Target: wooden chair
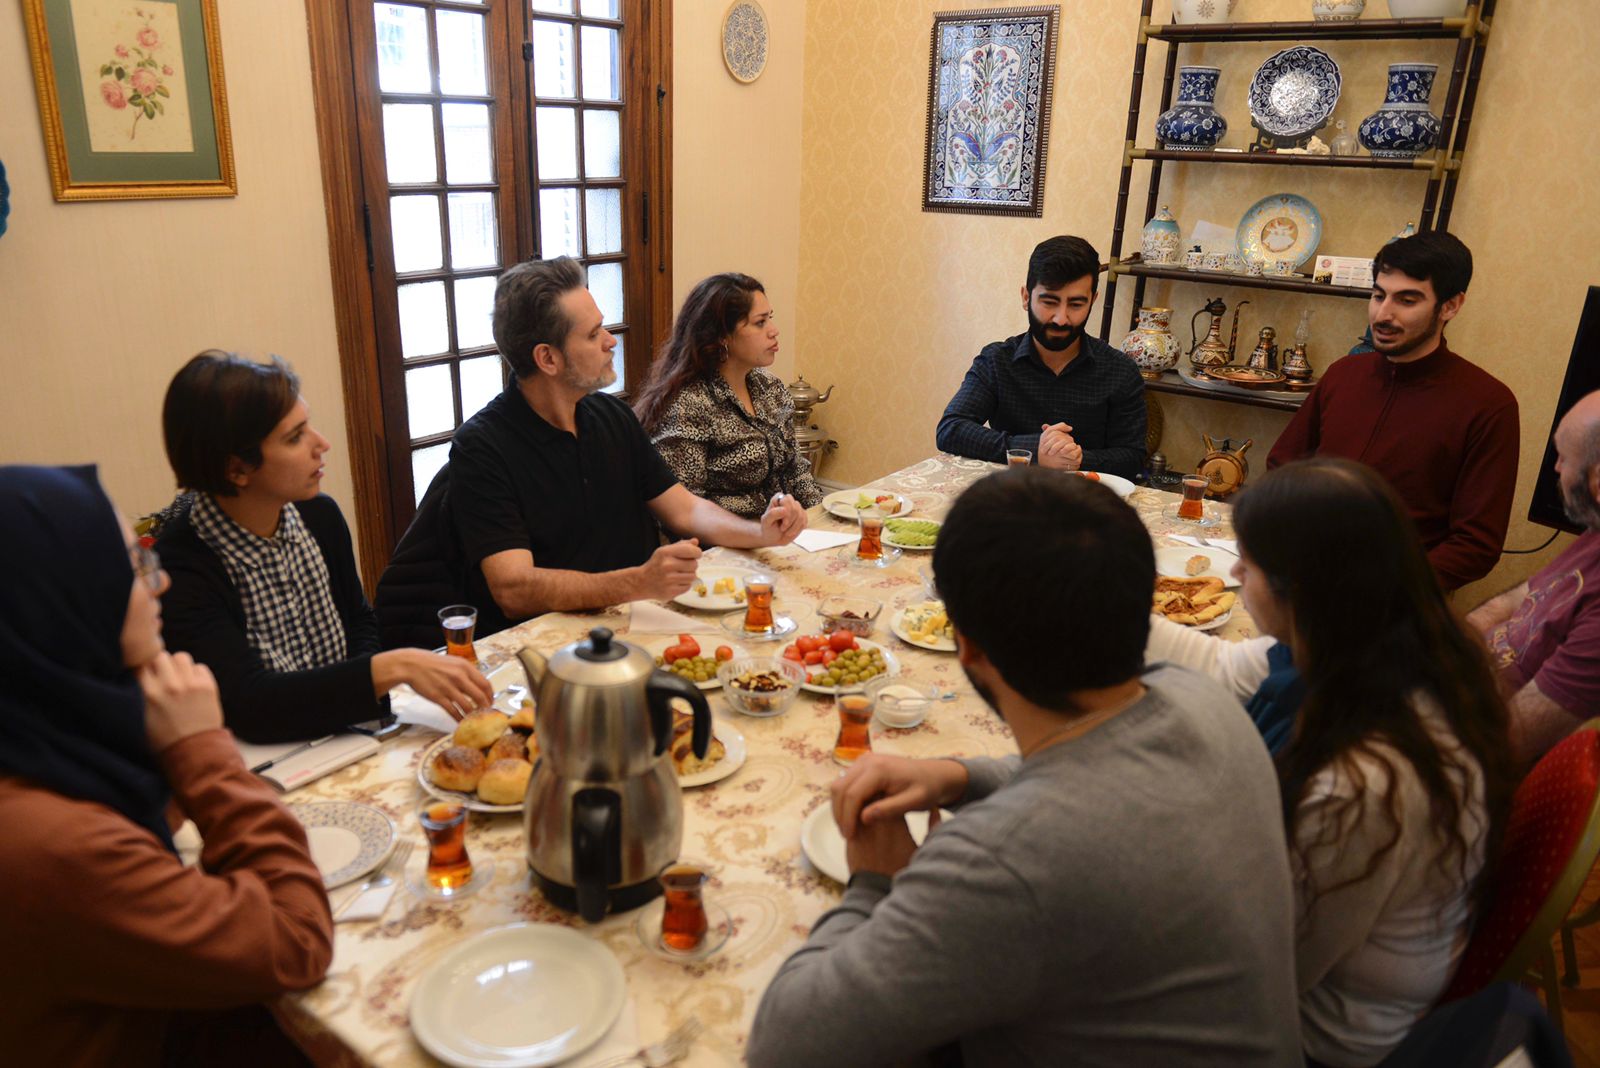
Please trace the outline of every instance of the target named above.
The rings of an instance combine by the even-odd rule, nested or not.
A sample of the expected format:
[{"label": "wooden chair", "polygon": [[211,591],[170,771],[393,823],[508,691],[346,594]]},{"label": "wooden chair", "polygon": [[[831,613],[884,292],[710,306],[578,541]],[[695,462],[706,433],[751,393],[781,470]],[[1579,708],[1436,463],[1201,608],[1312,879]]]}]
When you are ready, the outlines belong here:
[{"label": "wooden chair", "polygon": [[1557,970],[1551,942],[1580,891],[1600,849],[1600,719],[1590,720],[1545,755],[1518,787],[1486,905],[1441,1004],[1472,995],[1494,982],[1538,982],[1545,994],[1547,1012],[1558,1029],[1562,1026]]}]

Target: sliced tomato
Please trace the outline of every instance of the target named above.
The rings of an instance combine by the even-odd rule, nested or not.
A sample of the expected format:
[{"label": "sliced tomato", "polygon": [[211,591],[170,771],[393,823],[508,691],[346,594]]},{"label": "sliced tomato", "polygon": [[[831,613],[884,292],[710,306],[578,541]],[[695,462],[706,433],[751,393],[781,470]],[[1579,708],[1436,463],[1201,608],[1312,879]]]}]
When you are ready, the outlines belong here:
[{"label": "sliced tomato", "polygon": [[826,640],[818,636],[806,635],[798,638],[794,644],[802,653],[808,653],[820,647]]},{"label": "sliced tomato", "polygon": [[782,655],[783,658],[799,663],[803,663],[803,656],[795,646],[791,644],[784,649]]},{"label": "sliced tomato", "polygon": [[685,651],[681,645],[672,645],[663,650],[662,655],[664,663],[669,665],[680,659],[690,655]]},{"label": "sliced tomato", "polygon": [[823,661],[823,651],[814,649],[811,651],[803,654],[803,662],[808,665],[820,665]]},{"label": "sliced tomato", "polygon": [[828,641],[829,646],[835,653],[839,653],[858,648],[855,636],[845,630],[838,630],[831,635]]}]

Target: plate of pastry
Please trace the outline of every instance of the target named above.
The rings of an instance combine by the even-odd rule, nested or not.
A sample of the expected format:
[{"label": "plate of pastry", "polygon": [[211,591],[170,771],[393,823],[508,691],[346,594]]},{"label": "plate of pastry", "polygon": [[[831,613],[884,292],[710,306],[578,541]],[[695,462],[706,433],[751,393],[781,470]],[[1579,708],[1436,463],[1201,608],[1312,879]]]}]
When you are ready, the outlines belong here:
[{"label": "plate of pastry", "polygon": [[722,780],[738,771],[747,758],[747,743],[742,733],[729,722],[713,718],[713,733],[705,758],[696,758],[692,751],[692,716],[675,710],[674,737],[669,749],[680,787],[687,788],[699,787]]},{"label": "plate of pastry", "polygon": [[1191,577],[1180,578],[1158,577],[1154,591],[1152,612],[1163,616],[1173,622],[1200,630],[1213,630],[1225,625],[1231,617],[1237,595],[1226,591],[1222,579]]},{"label": "plate of pastry", "polygon": [[439,799],[459,802],[471,811],[494,813],[522,812],[533,761],[538,758],[538,743],[533,733],[534,711],[532,703],[526,701],[515,717],[496,710],[475,711],[458,722],[454,734],[440,738],[424,751],[416,771],[419,783],[425,792]]},{"label": "plate of pastry", "polygon": [[1162,576],[1174,578],[1213,578],[1222,581],[1226,587],[1238,586],[1238,582],[1232,577],[1232,569],[1239,559],[1236,554],[1214,546],[1201,548],[1181,546],[1157,549],[1155,554],[1157,573]]}]

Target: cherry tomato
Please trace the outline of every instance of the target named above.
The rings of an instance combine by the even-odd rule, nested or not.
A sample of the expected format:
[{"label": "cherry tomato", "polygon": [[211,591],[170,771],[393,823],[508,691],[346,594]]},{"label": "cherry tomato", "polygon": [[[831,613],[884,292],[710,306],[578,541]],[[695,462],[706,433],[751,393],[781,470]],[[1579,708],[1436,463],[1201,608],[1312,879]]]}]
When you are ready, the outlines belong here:
[{"label": "cherry tomato", "polygon": [[831,646],[820,651],[822,656],[821,663],[825,666],[831,664],[838,656]]},{"label": "cherry tomato", "polygon": [[715,654],[715,659],[719,662],[723,662],[731,660],[734,654],[731,647],[725,645],[716,647]]},{"label": "cherry tomato", "polygon": [[799,663],[803,663],[803,653],[802,655],[793,643],[784,649],[782,653],[783,658]]},{"label": "cherry tomato", "polygon": [[823,651],[815,649],[811,651],[803,654],[803,662],[808,665],[817,665],[822,663]]},{"label": "cherry tomato", "polygon": [[818,648],[822,640],[815,636],[807,635],[798,638],[794,644],[802,653],[810,652]]},{"label": "cherry tomato", "polygon": [[678,648],[685,650],[682,655],[688,657],[697,657],[701,655],[701,648],[697,641],[689,634],[679,635],[679,644]]},{"label": "cherry tomato", "polygon": [[858,647],[854,636],[846,631],[840,630],[834,632],[829,639],[829,644],[832,650],[836,653],[847,651]]}]

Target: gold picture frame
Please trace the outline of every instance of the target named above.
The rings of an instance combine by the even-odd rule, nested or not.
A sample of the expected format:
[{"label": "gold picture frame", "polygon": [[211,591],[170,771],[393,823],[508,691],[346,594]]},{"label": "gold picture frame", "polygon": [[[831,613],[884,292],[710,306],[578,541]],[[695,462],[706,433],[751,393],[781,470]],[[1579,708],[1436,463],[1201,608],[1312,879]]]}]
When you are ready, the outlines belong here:
[{"label": "gold picture frame", "polygon": [[54,197],[58,202],[234,196],[237,188],[215,0],[22,0]]}]

